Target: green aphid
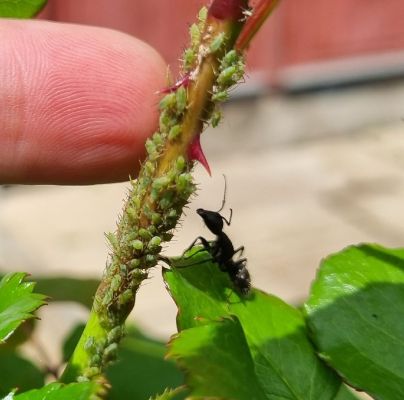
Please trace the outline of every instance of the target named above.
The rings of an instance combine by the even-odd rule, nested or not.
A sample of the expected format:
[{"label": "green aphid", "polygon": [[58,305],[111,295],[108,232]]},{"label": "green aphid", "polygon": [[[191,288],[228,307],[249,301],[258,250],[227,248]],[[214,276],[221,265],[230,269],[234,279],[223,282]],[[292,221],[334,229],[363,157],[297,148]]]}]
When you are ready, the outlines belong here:
[{"label": "green aphid", "polygon": [[232,50],[225,54],[221,61],[221,70],[223,70],[228,67],[233,66],[238,66],[244,68],[244,65],[242,59],[236,50]]},{"label": "green aphid", "polygon": [[233,65],[228,67],[221,71],[217,79],[217,82],[225,87],[231,86],[231,85],[235,84],[238,80],[238,71],[237,67]]},{"label": "green aphid", "polygon": [[176,210],[175,209],[171,209],[167,214],[167,218],[173,219],[177,218],[178,214]]},{"label": "green aphid", "polygon": [[114,291],[115,291],[120,287],[122,280],[121,276],[119,275],[114,275],[112,279],[111,280],[110,288]]},{"label": "green aphid", "polygon": [[176,159],[175,163],[175,167],[178,173],[184,171],[185,167],[186,167],[186,163],[185,158],[181,155]]},{"label": "green aphid", "polygon": [[150,207],[147,204],[143,206],[143,212],[145,216],[149,219],[151,218],[152,211]]},{"label": "green aphid", "polygon": [[100,365],[101,361],[101,357],[97,354],[93,355],[90,361],[90,364],[94,366],[99,365]]},{"label": "green aphid", "polygon": [[109,332],[107,336],[107,342],[110,344],[119,341],[122,337],[123,335],[122,328],[121,326],[117,326],[110,331]]},{"label": "green aphid", "polygon": [[211,120],[211,124],[214,128],[218,126],[221,120],[222,116],[222,114],[220,110],[216,110],[212,113]]},{"label": "green aphid", "polygon": [[192,182],[192,175],[188,173],[182,173],[177,177],[176,184],[177,189],[180,193],[186,191]]},{"label": "green aphid", "polygon": [[119,297],[119,304],[122,305],[126,304],[133,300],[133,294],[132,290],[128,289],[127,288]]},{"label": "green aphid", "polygon": [[88,352],[93,353],[91,352],[95,351],[95,338],[93,336],[89,336],[86,340],[84,344],[84,349]]},{"label": "green aphid", "polygon": [[126,211],[127,214],[132,221],[135,222],[138,220],[138,208],[130,207],[128,207]]},{"label": "green aphid", "polygon": [[146,265],[150,267],[156,265],[158,260],[156,256],[152,254],[147,254],[145,257],[145,261]]},{"label": "green aphid", "polygon": [[106,347],[103,354],[103,359],[108,361],[116,358],[118,349],[118,344],[116,343],[112,343]]},{"label": "green aphid", "polygon": [[119,271],[121,278],[123,278],[127,276],[128,270],[127,265],[125,264],[120,264]]},{"label": "green aphid", "polygon": [[190,49],[186,49],[183,54],[183,66],[185,71],[189,71],[195,63],[197,54],[196,53],[193,49],[189,48]]},{"label": "green aphid", "polygon": [[176,177],[178,173],[174,168],[171,168],[167,171],[166,176],[169,179],[170,183],[171,184],[175,182]]},{"label": "green aphid", "polygon": [[175,109],[176,105],[176,94],[174,93],[170,93],[163,97],[160,102],[159,105],[160,110],[170,110]]},{"label": "green aphid", "polygon": [[129,242],[136,239],[138,235],[138,232],[136,230],[132,230],[132,231],[128,233],[124,236],[124,240],[125,242]]},{"label": "green aphid", "polygon": [[213,94],[212,97],[212,101],[217,102],[224,102],[228,100],[229,99],[229,95],[228,91],[224,90]]},{"label": "green aphid", "polygon": [[153,189],[159,192],[165,189],[169,186],[170,182],[170,178],[167,176],[163,176],[153,179],[152,188]]},{"label": "green aphid", "polygon": [[172,200],[166,197],[164,197],[160,200],[159,205],[159,207],[163,210],[165,210],[172,206]]},{"label": "green aphid", "polygon": [[148,248],[152,248],[150,249],[156,248],[160,246],[162,240],[161,239],[159,236],[155,236],[149,241],[148,245]]},{"label": "green aphid", "polygon": [[112,301],[113,297],[113,291],[111,290],[107,290],[104,294],[104,296],[102,300],[102,303],[105,307],[105,305],[109,305]]},{"label": "green aphid", "polygon": [[150,161],[146,161],[144,165],[144,171],[149,175],[153,175],[155,171],[155,165],[154,163]]},{"label": "green aphid", "polygon": [[152,139],[157,148],[163,145],[164,143],[162,135],[158,132],[157,132],[153,134]]},{"label": "green aphid", "polygon": [[152,203],[156,202],[158,200],[160,196],[160,192],[157,190],[153,188],[152,188],[150,192],[150,195]]},{"label": "green aphid", "polygon": [[186,107],[187,103],[187,90],[182,86],[178,88],[175,93],[176,99],[176,104],[177,112],[178,114],[182,114],[184,111]]},{"label": "green aphid", "polygon": [[224,33],[223,32],[219,34],[211,41],[210,48],[209,47],[210,53],[214,53],[221,49],[223,47],[226,38]]},{"label": "green aphid", "polygon": [[189,30],[191,41],[191,45],[193,48],[197,48],[199,45],[201,38],[201,33],[200,29],[196,23],[192,24]]},{"label": "green aphid", "polygon": [[139,236],[144,240],[150,240],[152,236],[148,230],[144,228],[140,228],[139,231]]},{"label": "green aphid", "polygon": [[170,130],[168,135],[168,139],[171,141],[175,140],[180,136],[181,132],[181,125],[174,125]]},{"label": "green aphid", "polygon": [[161,132],[167,132],[172,124],[172,116],[166,111],[162,111],[159,118],[159,128]]},{"label": "green aphid", "polygon": [[88,367],[84,369],[83,374],[86,378],[92,378],[96,376],[101,374],[101,372],[100,368],[94,366],[92,367]]},{"label": "green aphid", "polygon": [[149,156],[152,156],[158,153],[157,148],[154,142],[149,137],[146,141],[145,146],[147,152]]},{"label": "green aphid", "polygon": [[[149,225],[147,229],[152,236],[156,233],[157,230],[155,226],[151,225]],[[151,219],[150,217],[149,219]]]},{"label": "green aphid", "polygon": [[131,204],[135,209],[139,209],[141,205],[141,201],[140,199],[136,197],[132,197],[131,200]]},{"label": "green aphid", "polygon": [[140,267],[141,263],[140,259],[135,259],[137,258],[130,260],[129,263],[129,268],[131,269],[135,269]]},{"label": "green aphid", "polygon": [[143,249],[143,242],[139,240],[135,240],[131,242],[131,246],[132,246],[134,250],[138,251],[142,251]]},{"label": "green aphid", "polygon": [[204,24],[206,22],[208,14],[208,10],[205,6],[201,8],[198,14],[198,18],[199,22]]},{"label": "green aphid", "polygon": [[161,223],[162,219],[161,215],[158,213],[153,213],[151,217],[151,220],[154,225],[159,225]]}]

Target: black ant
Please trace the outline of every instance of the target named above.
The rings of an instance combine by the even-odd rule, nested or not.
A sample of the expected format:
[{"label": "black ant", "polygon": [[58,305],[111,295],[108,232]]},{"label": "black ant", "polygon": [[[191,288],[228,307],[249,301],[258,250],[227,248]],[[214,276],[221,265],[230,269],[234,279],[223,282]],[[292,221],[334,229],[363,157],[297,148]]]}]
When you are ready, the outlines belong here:
[{"label": "black ant", "polygon": [[197,214],[201,217],[209,230],[216,235],[216,239],[210,242],[201,236],[197,237],[188,248],[186,251],[190,250],[199,240],[203,246],[203,250],[208,251],[212,257],[212,261],[218,264],[220,270],[227,273],[236,288],[244,295],[248,294],[251,286],[251,282],[250,275],[246,267],[247,259],[243,258],[234,261],[233,258],[237,253],[243,254],[244,246],[234,249],[233,243],[227,235],[223,232],[224,222],[230,227],[232,215],[232,209],[230,209],[230,216],[228,220],[220,214],[225,204],[226,190],[226,178],[225,185],[224,195],[221,207],[218,211],[211,211],[200,208],[196,210]]}]

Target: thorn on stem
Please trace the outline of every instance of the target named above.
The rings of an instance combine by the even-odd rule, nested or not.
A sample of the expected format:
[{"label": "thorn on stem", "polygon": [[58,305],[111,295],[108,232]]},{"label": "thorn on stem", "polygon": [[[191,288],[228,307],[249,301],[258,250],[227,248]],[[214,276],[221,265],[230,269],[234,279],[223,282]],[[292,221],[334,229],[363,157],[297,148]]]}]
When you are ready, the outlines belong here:
[{"label": "thorn on stem", "polygon": [[210,167],[206,158],[203,152],[200,141],[200,133],[198,133],[194,138],[190,145],[189,144],[188,153],[188,158],[191,160],[195,160],[201,163],[201,164],[206,170],[211,177],[211,172]]},{"label": "thorn on stem", "polygon": [[189,74],[187,74],[182,78],[180,79],[171,86],[170,86],[159,91],[159,93],[168,94],[168,93],[172,93],[176,91],[182,86],[186,88],[190,83],[191,79]]}]

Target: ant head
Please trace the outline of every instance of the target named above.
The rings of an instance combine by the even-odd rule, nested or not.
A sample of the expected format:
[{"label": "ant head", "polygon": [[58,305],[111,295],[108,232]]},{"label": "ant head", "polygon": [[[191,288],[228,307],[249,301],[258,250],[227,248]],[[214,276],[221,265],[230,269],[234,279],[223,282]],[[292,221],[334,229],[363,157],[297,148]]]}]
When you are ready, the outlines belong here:
[{"label": "ant head", "polygon": [[197,214],[201,216],[201,217],[204,221],[205,224],[212,233],[216,235],[220,235],[221,232],[222,234],[223,228],[223,221],[222,217],[218,212],[205,210],[201,208],[200,208],[196,210]]}]

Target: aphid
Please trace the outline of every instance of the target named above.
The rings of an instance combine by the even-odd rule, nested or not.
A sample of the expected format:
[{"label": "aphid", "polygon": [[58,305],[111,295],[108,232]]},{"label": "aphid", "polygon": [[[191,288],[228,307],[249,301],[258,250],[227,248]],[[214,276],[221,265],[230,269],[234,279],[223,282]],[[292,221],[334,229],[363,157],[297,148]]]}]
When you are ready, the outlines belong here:
[{"label": "aphid", "polygon": [[199,240],[203,247],[203,249],[209,252],[214,262],[217,263],[221,271],[228,273],[228,274],[236,289],[244,295],[248,295],[251,285],[251,281],[249,273],[246,266],[247,260],[245,257],[234,261],[233,257],[238,253],[243,254],[244,246],[234,249],[233,243],[227,235],[223,232],[224,222],[229,226],[231,222],[232,214],[232,209],[230,209],[230,216],[228,220],[219,213],[225,205],[226,187],[226,179],[225,186],[224,195],[221,207],[218,211],[211,211],[200,208],[196,210],[198,214],[203,219],[205,224],[210,231],[216,235],[216,239],[210,242],[202,236],[196,238],[187,250],[190,250]]},{"label": "aphid", "polygon": [[187,104],[187,94],[186,89],[182,86],[178,88],[178,89],[176,92],[176,101],[177,113],[181,114],[185,109]]},{"label": "aphid", "polygon": [[196,52],[192,49],[186,49],[183,54],[183,66],[185,71],[190,71],[197,57],[197,56]]},{"label": "aphid", "polygon": [[171,142],[172,141],[178,138],[181,132],[181,125],[174,125],[170,130],[168,134],[168,138]]},{"label": "aphid", "polygon": [[212,127],[217,127],[219,124],[222,117],[221,111],[219,110],[215,110],[212,114],[211,119],[211,123]]},{"label": "aphid", "polygon": [[228,100],[229,98],[229,93],[225,90],[212,94],[212,101],[217,102],[224,102]]},{"label": "aphid", "polygon": [[199,45],[201,37],[201,32],[199,26],[196,24],[192,24],[190,27],[189,31],[191,40],[191,45],[194,49],[195,48]]},{"label": "aphid", "polygon": [[225,34],[222,32],[213,39],[210,45],[210,47],[209,49],[211,53],[215,53],[216,52],[224,45],[225,39]]},{"label": "aphid", "polygon": [[237,67],[234,65],[228,67],[221,71],[217,79],[217,81],[219,84],[228,86],[232,85],[238,81],[238,74]]}]

